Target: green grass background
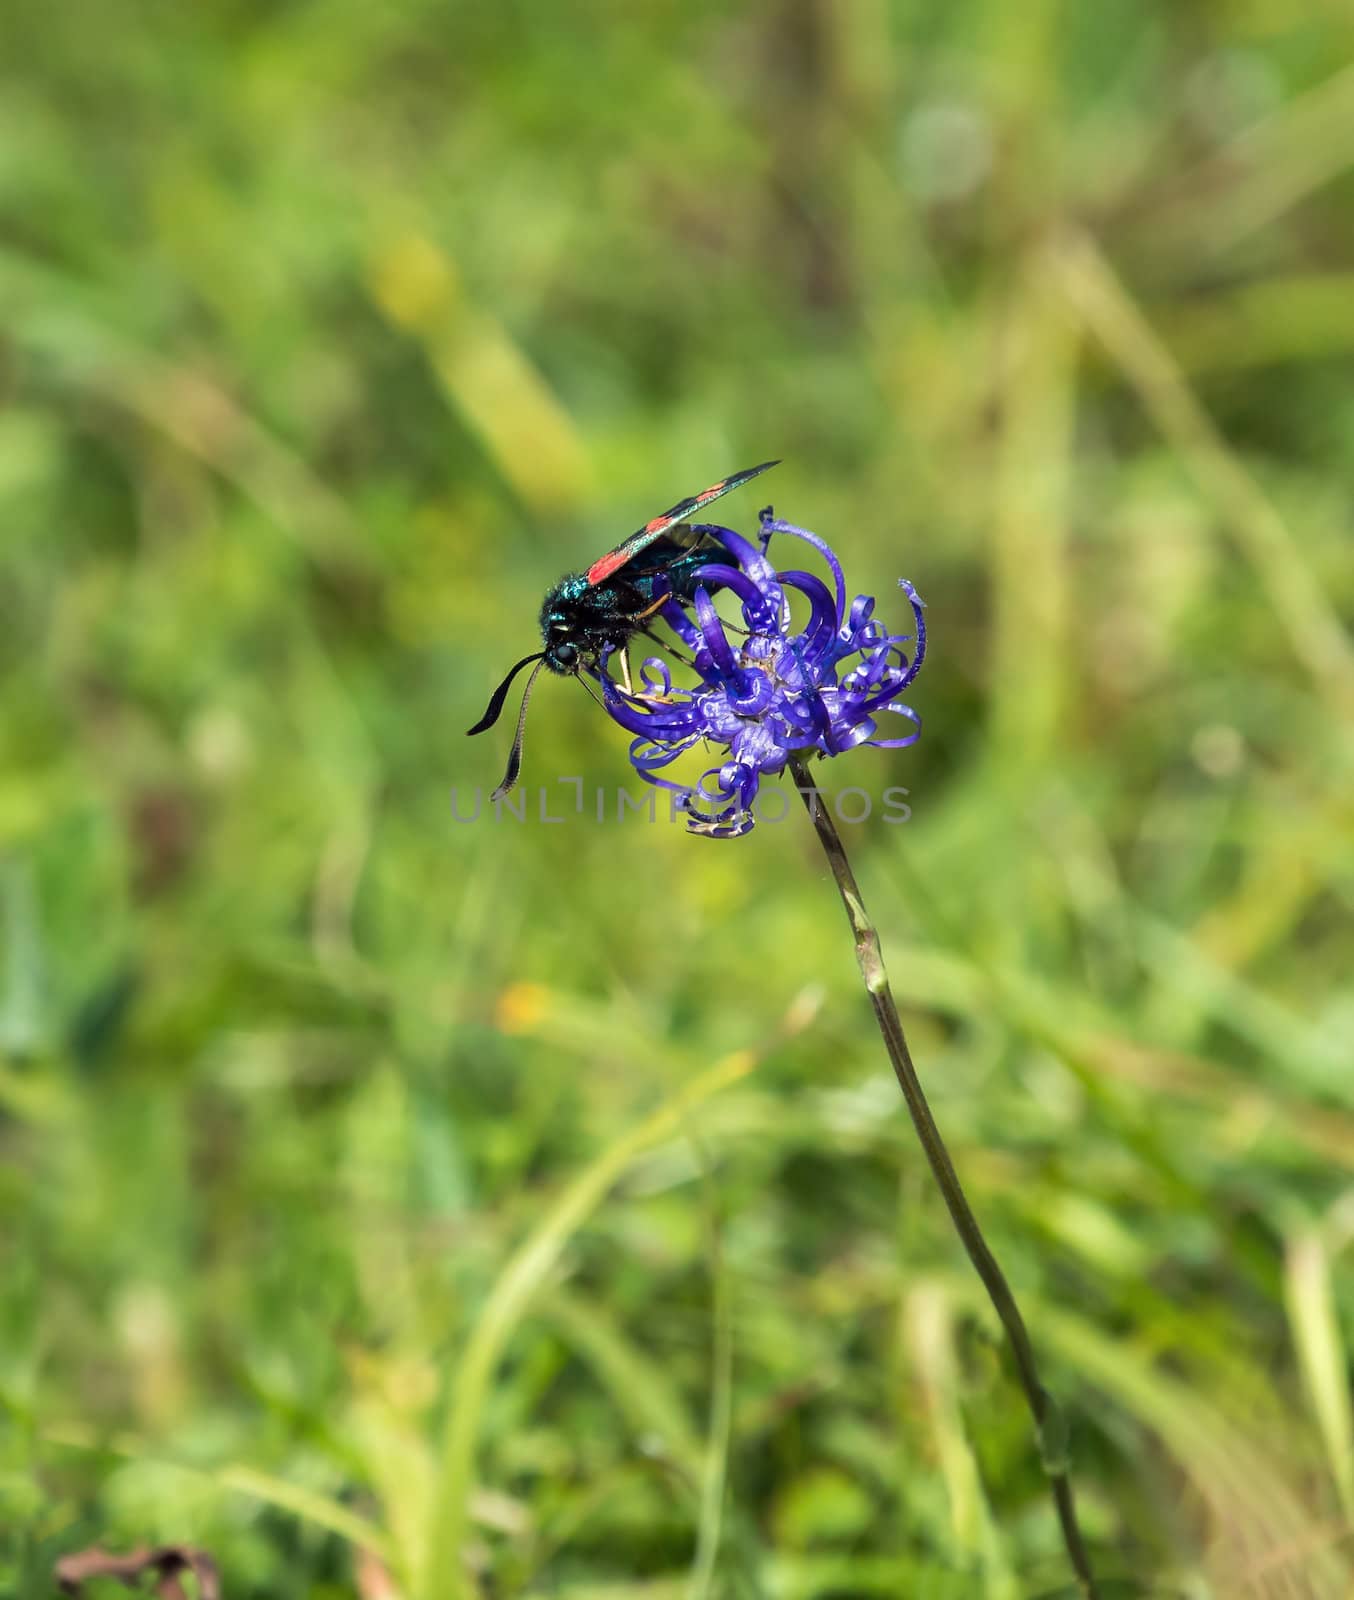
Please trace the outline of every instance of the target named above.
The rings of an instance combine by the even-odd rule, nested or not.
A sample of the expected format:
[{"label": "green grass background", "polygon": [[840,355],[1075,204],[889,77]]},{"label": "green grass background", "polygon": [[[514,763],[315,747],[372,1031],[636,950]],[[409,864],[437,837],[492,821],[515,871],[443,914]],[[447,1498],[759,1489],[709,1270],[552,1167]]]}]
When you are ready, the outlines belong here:
[{"label": "green grass background", "polygon": [[[0,1592],[46,1597],[56,1556],[91,1543],[196,1542],[242,1597],[1022,1597],[1067,1593],[1068,1575],[1028,1423],[995,1330],[913,1142],[854,971],[847,928],[802,818],[723,844],[642,820],[456,824],[449,797],[498,780],[509,732],[463,738],[505,666],[532,646],[542,590],[684,493],[768,455],[786,463],[721,509],[746,530],[764,499],[835,543],[852,583],[901,619],[900,574],[927,598],[933,650],[911,697],[926,725],[914,751],[852,754],[823,773],[827,787],[906,785],[913,818],[846,830],[936,1109],[1071,1420],[1082,1511],[1100,1569],[1128,1595],[1338,1597],[1354,1592],[1350,1339],[1354,1332],[1354,873],[1351,483],[1354,459],[1354,17],[1331,0],[1105,0],[1100,4],[789,0],[763,6],[211,0],[57,6],[9,0],[0,107]],[[539,684],[526,780],[624,784],[625,739],[572,684]]]}]

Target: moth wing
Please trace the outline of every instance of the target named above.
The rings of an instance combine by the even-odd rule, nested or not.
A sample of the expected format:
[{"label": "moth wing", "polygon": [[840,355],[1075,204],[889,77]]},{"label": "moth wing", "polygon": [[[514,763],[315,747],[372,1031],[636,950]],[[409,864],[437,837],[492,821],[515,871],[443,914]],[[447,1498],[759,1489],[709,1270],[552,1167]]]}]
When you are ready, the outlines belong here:
[{"label": "moth wing", "polygon": [[651,520],[591,566],[585,575],[589,587],[595,587],[626,565],[656,540],[709,504],[738,488],[780,462],[769,461],[726,477],[699,494],[683,500]]}]

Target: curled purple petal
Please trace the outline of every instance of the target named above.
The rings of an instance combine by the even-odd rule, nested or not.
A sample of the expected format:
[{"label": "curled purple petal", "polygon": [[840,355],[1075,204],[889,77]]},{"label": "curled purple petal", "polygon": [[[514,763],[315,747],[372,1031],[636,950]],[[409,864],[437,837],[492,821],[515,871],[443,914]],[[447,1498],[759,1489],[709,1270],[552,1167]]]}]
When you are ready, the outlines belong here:
[{"label": "curled purple petal", "polygon": [[916,622],[916,650],[906,681],[910,682],[921,668],[925,656],[927,635],[923,603],[910,581],[899,578],[899,585],[907,595],[912,605]]},{"label": "curled purple petal", "polygon": [[762,521],[763,538],[769,543],[770,536],[776,532],[801,539],[816,548],[824,558],[833,576],[836,592],[836,625],[838,629],[842,628],[846,589],[843,571],[834,551],[821,537],[807,530],[781,520],[768,517]]},{"label": "curled purple petal", "polygon": [[778,596],[777,581],[775,570],[762,550],[732,530],[716,525],[703,525],[696,525],[723,544],[732,556],[738,567],[748,575],[768,599]]},{"label": "curled purple petal", "polygon": [[763,628],[773,625],[775,610],[762,590],[746,575],[737,569],[723,564],[711,563],[700,568],[694,576],[703,584],[726,588],[736,595],[742,603],[745,620],[751,628]]},{"label": "curled purple petal", "polygon": [[714,668],[728,682],[738,682],[741,678],[739,667],[724,631],[723,623],[706,588],[702,586],[696,590],[694,602],[702,640]]},{"label": "curled purple petal", "polygon": [[836,624],[833,601],[825,585],[814,575],[797,571],[787,571],[780,574],[781,583],[805,594],[810,601],[811,617],[804,631],[803,643],[805,650],[815,655],[822,653],[830,647]]},{"label": "curled purple petal", "polygon": [[668,600],[660,610],[659,615],[685,645],[694,653],[700,646],[700,634],[680,604],[675,600]]},{"label": "curled purple petal", "polygon": [[873,748],[906,748],[916,743],[921,737],[921,719],[914,709],[898,702],[880,708],[885,712],[903,716],[911,720],[915,725],[913,732],[901,737],[892,739],[873,739],[869,741]]},{"label": "curled purple petal", "polygon": [[665,661],[657,657],[651,656],[644,659],[639,670],[640,683],[650,695],[668,696],[673,692],[670,668]]}]

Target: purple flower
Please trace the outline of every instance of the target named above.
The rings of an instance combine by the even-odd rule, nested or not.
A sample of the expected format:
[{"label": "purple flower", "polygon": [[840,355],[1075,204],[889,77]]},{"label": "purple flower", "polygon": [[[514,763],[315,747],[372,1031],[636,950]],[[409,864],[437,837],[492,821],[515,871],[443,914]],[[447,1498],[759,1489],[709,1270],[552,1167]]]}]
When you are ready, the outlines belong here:
[{"label": "purple flower", "polygon": [[[597,672],[610,716],[633,735],[630,760],[643,779],[678,794],[692,832],[734,838],[753,827],[752,804],[763,776],[779,775],[793,751],[835,756],[860,745],[897,749],[916,742],[921,724],[916,712],[896,699],[920,670],[926,648],[922,603],[910,582],[899,580],[912,605],[916,633],[891,634],[874,616],[875,599],[860,595],[847,605],[844,575],[833,551],[819,536],[773,517],[769,507],[762,513],[759,545],[721,527],[703,524],[701,530],[724,546],[729,561],[712,560],[694,573],[690,600],[670,597],[658,613],[689,650],[698,681],[688,687],[674,684],[668,664],[657,655],[644,659],[636,682],[628,687],[612,677],[606,655]],[[775,571],[767,555],[774,534],[800,539],[818,551],[831,573],[835,594],[821,578],[802,570]],[[724,759],[704,772],[694,788],[657,775],[702,741],[720,750]],[[743,629],[731,629],[716,612],[713,596],[727,590],[741,608]],[[913,725],[901,738],[877,738],[877,717],[899,714]],[[790,589],[808,602],[808,618],[797,632],[791,622]],[[916,640],[910,660],[902,647]]]}]

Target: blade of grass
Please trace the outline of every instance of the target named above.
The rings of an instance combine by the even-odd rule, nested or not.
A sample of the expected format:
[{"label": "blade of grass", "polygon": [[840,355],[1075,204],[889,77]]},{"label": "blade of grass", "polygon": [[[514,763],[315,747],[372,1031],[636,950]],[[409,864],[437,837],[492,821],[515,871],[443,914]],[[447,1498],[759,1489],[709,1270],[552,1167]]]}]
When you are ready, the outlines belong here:
[{"label": "blade of grass", "polygon": [[1308,1400],[1324,1442],[1340,1504],[1345,1515],[1354,1525],[1354,1415],[1351,1411],[1348,1353],[1344,1347],[1336,1310],[1327,1245],[1318,1230],[1305,1230],[1289,1240],[1285,1255],[1285,1301]]},{"label": "blade of grass", "polygon": [[1354,66],[1346,66],[1275,112],[1237,134],[1202,166],[1182,175],[1171,198],[1157,204],[1153,217],[1154,249],[1159,252],[1187,247],[1193,255],[1223,253],[1276,220],[1316,190],[1340,176],[1354,160]]},{"label": "blade of grass", "polygon": [[1216,1559],[1227,1564],[1217,1578],[1229,1585],[1220,1592],[1242,1593],[1243,1574],[1264,1564],[1303,1562],[1300,1575],[1312,1585],[1312,1594],[1348,1595],[1352,1573],[1304,1502],[1302,1493],[1282,1470],[1288,1441],[1277,1434],[1279,1419],[1271,1419],[1271,1433],[1261,1438],[1242,1431],[1196,1381],[1166,1374],[1129,1342],[1103,1333],[1085,1318],[1045,1305],[1034,1312],[1042,1338],[1078,1373],[1152,1428],[1209,1505],[1218,1529]]},{"label": "blade of grass", "polygon": [[988,689],[995,754],[1009,780],[1043,766],[1059,725],[1066,667],[1070,659],[1066,638],[1068,592],[1065,507],[1074,405],[1074,367],[1079,327],[1051,282],[1042,250],[1031,253],[1018,276],[1003,333],[997,405],[1000,421],[989,560],[993,623]]},{"label": "blade of grass", "polygon": [[708,1600],[712,1590],[721,1537],[731,1435],[733,1386],[733,1327],[729,1273],[723,1249],[717,1197],[710,1168],[701,1151],[709,1219],[709,1255],[712,1299],[712,1364],[710,1410],[702,1476],[697,1543],[688,1590],[688,1600]]},{"label": "blade of grass", "polygon": [[1354,300],[1354,274],[1346,272],[1296,274],[1251,282],[1161,311],[1165,340],[1187,372],[1219,371],[1236,372],[1288,362],[1325,361],[1354,347],[1354,322],[1349,309]]},{"label": "blade of grass", "polygon": [[4,936],[0,946],[0,1056],[26,1057],[41,1047],[45,1033],[43,1009],[43,942],[36,887],[31,864],[21,857],[0,861],[0,922]]},{"label": "blade of grass", "polygon": [[1237,539],[1267,592],[1293,652],[1342,724],[1354,716],[1354,648],[1309,566],[1296,537],[1263,489],[1228,445],[1190,387],[1173,356],[1157,336],[1088,235],[1069,231],[1050,255],[1051,268],[1073,305],[1122,371],[1166,439],[1234,529]]},{"label": "blade of grass", "polygon": [[526,504],[540,514],[556,514],[580,504],[587,489],[588,473],[583,444],[572,419],[530,359],[495,317],[469,302],[454,261],[428,238],[416,232],[402,232],[376,248],[368,275],[371,297],[390,321],[418,339],[446,396],[480,438],[490,456]]},{"label": "blade of grass", "polygon": [[[896,896],[922,915],[935,944],[903,944],[899,992],[910,1004],[930,1006],[947,1016],[962,1017],[980,1009],[993,1010],[1014,1033],[1043,1045],[1070,1069],[1130,1146],[1162,1174],[1182,1200],[1191,1194],[1205,1200],[1195,1181],[1161,1148],[1150,1130],[1150,1103],[1161,1098],[1231,1108],[1247,1097],[1273,1120],[1276,1131],[1341,1167],[1354,1167],[1354,1118],[1333,1107],[1316,1105],[1288,1078],[1265,1084],[1201,1054],[1134,1037],[1123,1029],[1121,1017],[1085,993],[1058,992],[1039,971],[1012,961],[997,967],[966,954],[963,932],[944,912],[911,861],[905,887],[897,873],[882,869]],[[1254,1008],[1261,1023],[1257,1043],[1279,1042],[1281,1059],[1291,1053],[1307,1078],[1326,1077],[1332,1061],[1323,1040],[1293,1041],[1261,997],[1248,989],[1241,997],[1249,1026]],[[1176,944],[1163,938],[1156,951],[1162,972],[1186,954],[1210,976],[1210,1015],[1232,1022],[1233,983],[1245,982],[1217,969],[1185,936],[1168,929]],[[1137,1094],[1121,1101],[1110,1088],[1111,1083],[1152,1091],[1146,1106]]]},{"label": "blade of grass", "polygon": [[563,1289],[556,1289],[542,1303],[541,1310],[592,1368],[642,1439],[647,1438],[660,1447],[695,1491],[701,1473],[702,1447],[664,1370],[624,1335],[604,1309]]},{"label": "blade of grass", "polygon": [[993,1525],[983,1487],[979,1463],[965,1430],[959,1400],[958,1372],[951,1301],[943,1284],[930,1278],[911,1285],[900,1304],[901,1335],[922,1390],[923,1403],[950,1506],[952,1529],[957,1551],[967,1564],[976,1558],[984,1569],[983,1594],[990,1600],[1016,1600],[1015,1582],[998,1532]]},{"label": "blade of grass", "polygon": [[17,251],[0,250],[0,286],[11,309],[13,335],[22,347],[55,363],[65,384],[132,415],[200,461],[257,506],[274,525],[320,562],[340,557],[345,565],[362,572],[371,565],[370,546],[345,503],[314,474],[307,463],[203,370],[167,361],[118,331],[112,315],[77,280],[29,261]]},{"label": "blade of grass", "polygon": [[1190,929],[1189,938],[1210,960],[1229,970],[1246,966],[1288,938],[1312,902],[1325,891],[1340,872],[1354,828],[1354,811],[1345,797],[1337,794],[1304,805],[1289,793],[1282,800],[1286,821],[1285,828],[1258,830],[1250,842],[1239,883],[1233,891],[1210,904]]},{"label": "blade of grass", "polygon": [[1142,964],[1167,989],[1186,997],[1200,1022],[1207,1019],[1245,1039],[1271,1061],[1288,1068],[1294,1084],[1325,1091],[1345,1080],[1349,1053],[1339,1040],[1307,1021],[1299,1012],[1265,991],[1246,975],[1230,971],[1214,960],[1194,940],[1141,908],[1132,908],[1132,923]]},{"label": "blade of grass", "polygon": [[196,1475],[218,1486],[222,1491],[240,1494],[283,1510],[372,1553],[385,1564],[394,1568],[398,1557],[393,1541],[378,1527],[332,1498],[244,1464],[206,1466],[161,1456],[129,1436],[102,1437],[79,1424],[41,1429],[42,1442],[53,1447],[98,1453]]},{"label": "blade of grass", "polygon": [[702,1103],[751,1073],[756,1059],[746,1052],[729,1056],[686,1086],[646,1119],[608,1146],[570,1185],[502,1269],[459,1361],[453,1384],[423,1569],[415,1575],[415,1594],[422,1600],[453,1600],[467,1592],[461,1560],[467,1527],[480,1419],[497,1364],[510,1337],[559,1260],[568,1243],[634,1159],[650,1147],[681,1132],[685,1118]]}]

